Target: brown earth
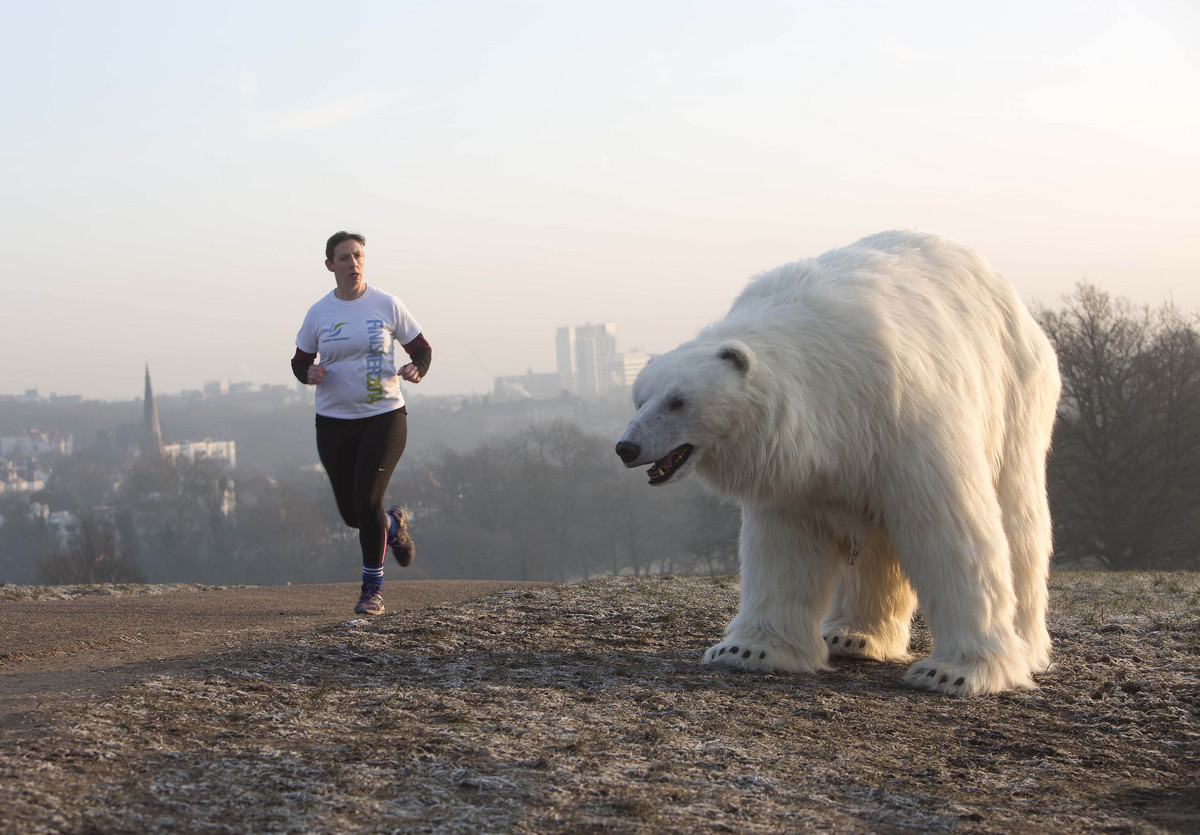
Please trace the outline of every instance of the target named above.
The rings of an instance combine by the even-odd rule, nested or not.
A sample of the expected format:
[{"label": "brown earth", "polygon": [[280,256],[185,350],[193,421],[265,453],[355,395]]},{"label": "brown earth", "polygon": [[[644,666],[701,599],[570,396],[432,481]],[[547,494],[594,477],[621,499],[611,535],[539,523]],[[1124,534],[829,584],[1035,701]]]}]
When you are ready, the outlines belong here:
[{"label": "brown earth", "polygon": [[[0,586],[0,828],[13,832],[798,832],[1196,832],[1200,824],[1200,575],[1063,572],[1051,579],[1055,668],[1038,678],[1039,690],[963,700],[907,689],[898,682],[905,665],[842,661],[824,676],[748,675],[700,666],[697,660],[737,608],[736,580],[728,577],[609,578],[578,584],[492,591],[487,586],[388,583],[388,614],[367,620],[348,614],[354,587],[77,589],[73,600],[39,599],[62,591]],[[929,635],[917,617],[912,651],[928,651]]]},{"label": "brown earth", "polygon": [[[359,592],[357,583],[284,586],[208,586],[193,584],[22,587],[0,584],[0,724],[8,724],[20,711],[65,693],[95,693],[196,662],[212,654],[248,648],[321,625],[363,618],[352,611]],[[475,599],[501,589],[540,584],[484,581],[389,581],[385,603],[390,611],[413,611],[437,604],[450,604]]]}]

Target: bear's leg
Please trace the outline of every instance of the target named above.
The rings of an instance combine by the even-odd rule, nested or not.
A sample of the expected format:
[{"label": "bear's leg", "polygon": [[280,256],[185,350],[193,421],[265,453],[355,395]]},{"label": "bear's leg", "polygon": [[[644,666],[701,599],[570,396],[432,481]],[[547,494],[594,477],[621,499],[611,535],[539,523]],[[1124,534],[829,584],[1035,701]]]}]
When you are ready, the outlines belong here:
[{"label": "bear's leg", "polygon": [[903,680],[912,686],[961,696],[1032,687],[1028,648],[1015,629],[1016,605],[1009,551],[1000,507],[981,444],[974,453],[965,444],[936,460],[910,455],[905,469],[887,485],[890,494],[884,513],[902,567],[915,589],[935,643],[931,657],[912,666]]},{"label": "bear's leg", "polygon": [[821,624],[821,633],[832,655],[856,657],[885,661],[907,660],[911,618],[917,602],[908,580],[904,577],[887,537],[881,535],[866,541],[852,563],[842,563],[834,592],[832,608]]},{"label": "bear's leg", "polygon": [[1048,580],[1052,541],[1051,520],[1045,484],[1045,451],[1027,443],[1018,449],[1015,440],[1009,444],[1004,466],[998,480],[997,491],[1003,514],[1003,523],[1010,550],[1014,590],[1016,597],[1016,630],[1028,647],[1031,670],[1036,673],[1045,671],[1050,665],[1051,642],[1046,623],[1048,600]]},{"label": "bear's leg", "polygon": [[739,552],[741,567],[739,612],[726,629],[724,640],[706,651],[703,663],[724,665],[756,671],[813,672],[827,669],[828,649],[819,632],[821,617],[829,606],[839,558],[830,540],[815,535],[811,527],[789,509],[744,504]]}]

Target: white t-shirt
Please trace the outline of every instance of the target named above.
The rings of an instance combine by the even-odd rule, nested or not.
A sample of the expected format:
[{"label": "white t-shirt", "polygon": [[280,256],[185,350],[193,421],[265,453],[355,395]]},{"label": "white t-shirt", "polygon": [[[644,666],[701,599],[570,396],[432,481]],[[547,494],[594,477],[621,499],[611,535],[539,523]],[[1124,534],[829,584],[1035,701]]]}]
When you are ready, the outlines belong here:
[{"label": "white t-shirt", "polygon": [[420,326],[398,298],[369,285],[364,294],[353,301],[339,300],[332,290],[308,310],[296,339],[297,346],[302,352],[319,354],[319,363],[326,369],[325,378],[315,388],[315,409],[317,414],[335,418],[362,418],[395,410],[404,405],[395,364],[395,347],[412,342],[421,332]]}]

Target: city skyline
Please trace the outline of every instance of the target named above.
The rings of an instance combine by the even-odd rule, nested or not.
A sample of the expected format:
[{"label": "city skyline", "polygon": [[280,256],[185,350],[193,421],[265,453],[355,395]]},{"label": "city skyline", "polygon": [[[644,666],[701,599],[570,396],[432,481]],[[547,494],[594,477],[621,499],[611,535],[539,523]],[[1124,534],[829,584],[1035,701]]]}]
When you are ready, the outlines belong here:
[{"label": "city skyline", "polygon": [[[491,394],[505,382],[533,376],[546,378],[542,385],[546,397],[559,397],[564,393],[594,397],[604,396],[613,388],[628,387],[650,357],[636,349],[619,353],[616,349],[616,323],[608,322],[595,325],[559,326],[555,333],[556,370],[550,371],[535,370],[531,363],[523,373],[494,376]],[[168,397],[216,397],[230,395],[276,394],[288,390],[304,391],[309,388],[294,379],[284,384],[206,377],[201,385],[162,394]],[[52,391],[44,394],[36,387],[17,394],[0,392],[0,400],[33,401],[76,401],[82,399],[143,402],[146,412],[143,420],[147,426],[158,425],[149,360],[144,363],[143,397],[139,398],[85,398],[77,393]],[[577,361],[575,355],[577,336],[584,346],[583,357]],[[564,367],[563,335],[569,333],[568,358]],[[450,392],[447,396],[471,396],[479,392]],[[556,383],[552,394],[545,384],[552,378]],[[423,394],[410,388],[409,396]],[[157,447],[161,451],[161,432]]]}]

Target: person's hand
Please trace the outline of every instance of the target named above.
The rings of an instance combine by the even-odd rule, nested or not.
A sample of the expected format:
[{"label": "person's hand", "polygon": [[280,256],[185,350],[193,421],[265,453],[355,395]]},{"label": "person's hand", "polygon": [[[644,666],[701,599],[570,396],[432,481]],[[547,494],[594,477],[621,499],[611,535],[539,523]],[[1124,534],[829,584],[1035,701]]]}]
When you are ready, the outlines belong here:
[{"label": "person's hand", "polygon": [[313,365],[308,368],[307,375],[307,382],[311,385],[319,385],[325,376],[326,370],[323,365]]},{"label": "person's hand", "polygon": [[412,362],[399,369],[399,376],[406,381],[412,383],[419,383],[422,378],[419,370]]}]

